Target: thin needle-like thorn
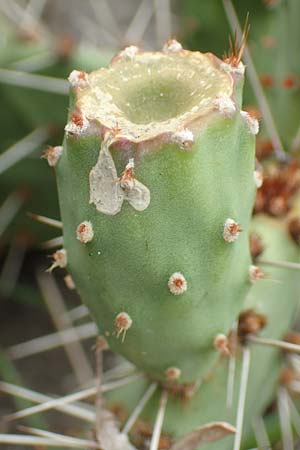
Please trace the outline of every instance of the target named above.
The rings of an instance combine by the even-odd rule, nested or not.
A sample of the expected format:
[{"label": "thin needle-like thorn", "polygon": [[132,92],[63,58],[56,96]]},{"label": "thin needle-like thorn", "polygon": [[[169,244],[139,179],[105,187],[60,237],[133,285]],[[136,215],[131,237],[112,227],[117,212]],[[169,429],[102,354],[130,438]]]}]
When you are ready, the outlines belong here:
[{"label": "thin needle-like thorn", "polygon": [[300,303],[299,301],[294,312],[293,324],[292,322],[291,327],[292,329],[297,328],[298,322],[299,324],[300,312]]},{"label": "thin needle-like thorn", "polygon": [[288,357],[288,361],[291,365],[295,372],[300,373],[300,357],[298,355],[294,354],[289,354]]},{"label": "thin needle-like thorn", "polygon": [[52,249],[63,246],[63,236],[59,236],[59,237],[51,239],[40,244],[40,248],[45,250],[48,249]]},{"label": "thin needle-like thorn", "polygon": [[226,402],[226,406],[228,410],[231,410],[232,406],[234,389],[235,373],[236,365],[236,359],[235,355],[231,355],[229,359],[228,369],[227,390]]},{"label": "thin needle-like thorn", "polygon": [[300,353],[300,345],[295,344],[287,342],[274,339],[267,338],[263,338],[256,336],[249,336],[247,341],[257,344],[269,346],[280,348],[280,349],[296,353]]},{"label": "thin needle-like thorn", "polygon": [[171,9],[170,0],[154,0],[154,10],[155,14],[156,28],[157,44],[160,46],[168,39],[171,37],[172,32],[172,28]]},{"label": "thin needle-like thorn", "polygon": [[63,445],[64,444],[74,444],[75,447],[81,447],[79,446],[90,448],[99,448],[97,444],[92,441],[81,439],[80,439],[70,436],[60,434],[47,431],[48,430],[43,430],[35,428],[23,426],[19,426],[18,428],[26,433],[30,433],[37,436],[48,438],[52,439],[59,442]]},{"label": "thin needle-like thorn", "polygon": [[261,449],[267,450],[271,450],[271,446],[270,442],[265,425],[264,421],[262,416],[258,416],[252,421],[252,426],[258,446]]},{"label": "thin needle-like thorn", "polygon": [[150,450],[158,450],[160,437],[161,436],[162,428],[168,397],[168,392],[165,390],[163,390],[161,395],[159,407],[154,426],[151,442],[150,446]]},{"label": "thin needle-like thorn", "polygon": [[84,305],[80,305],[68,311],[68,314],[70,318],[73,322],[80,319],[87,317],[90,315],[88,308]]},{"label": "thin needle-like thorn", "polygon": [[0,83],[18,86],[46,92],[50,92],[56,94],[63,95],[67,95],[69,90],[69,84],[66,80],[53,77],[35,74],[29,73],[22,71],[17,71],[5,69],[0,69]]},{"label": "thin needle-like thorn", "polygon": [[249,11],[246,16],[245,24],[243,34],[242,32],[241,42],[240,46],[238,46],[237,33],[236,36],[236,42],[238,58],[238,61],[241,61],[244,53],[245,47],[247,42],[250,29],[249,20]]},{"label": "thin needle-like thorn", "polygon": [[110,48],[118,48],[118,43],[113,36],[107,28],[107,24],[104,26],[99,27],[94,21],[85,16],[77,15],[79,14],[73,14],[73,22],[77,27],[83,34],[86,40],[95,45],[104,39],[107,44]]},{"label": "thin needle-like thorn", "polygon": [[120,363],[116,366],[106,371],[105,372],[103,377],[105,381],[110,381],[122,378],[132,374],[136,373],[136,367],[132,364],[125,360],[122,360],[122,363]]},{"label": "thin needle-like thorn", "polygon": [[47,0],[29,0],[24,11],[22,19],[21,25],[24,25],[25,28],[29,26],[33,20],[40,24],[41,20],[40,20],[44,9],[47,2]]},{"label": "thin needle-like thorn", "polygon": [[62,229],[62,222],[55,219],[52,219],[45,216],[39,215],[34,213],[28,212],[27,215],[33,219],[37,221],[46,225],[48,225],[55,228]]},{"label": "thin needle-like thorn", "polygon": [[107,0],[90,0],[90,4],[93,11],[93,14],[96,18],[98,22],[101,26],[100,28],[104,28],[107,33],[108,31],[115,44],[117,47],[122,38],[122,34],[120,32],[120,28],[117,23],[112,13],[111,8]]},{"label": "thin needle-like thorn", "polygon": [[[37,403],[45,403],[56,399],[32,390],[6,382],[0,382],[0,391],[13,396],[18,397]],[[81,419],[94,424],[96,419],[96,416],[93,410],[91,410],[89,405],[85,405],[82,403],[74,405],[70,404],[58,405],[54,408],[64,413]],[[107,371],[102,375],[106,383],[106,389],[110,387],[112,381],[118,379],[118,381],[122,378],[126,378],[133,370],[135,368],[128,363],[126,362],[115,367],[112,369]]]},{"label": "thin needle-like thorn", "polygon": [[147,403],[157,388],[158,384],[154,381],[148,388],[128,419],[122,431],[124,434],[128,434],[134,424],[138,418]]},{"label": "thin needle-like thorn", "polygon": [[[236,369],[236,356],[233,351],[230,355],[229,359],[228,368],[227,388],[226,401],[226,407],[228,411],[230,411],[232,407],[234,392],[235,375]],[[238,320],[233,323],[231,334],[232,334],[232,338],[236,340],[237,338],[237,334]]]},{"label": "thin needle-like thorn", "polygon": [[7,353],[11,359],[16,360],[54,349],[55,348],[62,346],[62,343],[69,343],[73,342],[79,338],[82,340],[94,337],[97,335],[97,327],[93,322],[85,324],[75,327],[76,335],[74,335],[74,329],[67,329],[59,333],[54,333],[43,336],[38,337],[34,339],[12,346],[7,349]]},{"label": "thin needle-like thorn", "polygon": [[291,421],[295,430],[299,437],[300,435],[300,416],[299,411],[298,411],[287,390],[285,390],[285,393],[287,397],[289,405],[290,411]]},{"label": "thin needle-like thorn", "polygon": [[[20,209],[24,202],[24,197],[23,197],[17,192],[13,192],[15,193],[10,194],[3,203],[0,208],[0,236],[2,235],[10,223],[14,218]],[[0,167],[1,167],[1,155],[0,157]],[[1,172],[1,168],[0,168],[0,172]]]},{"label": "thin needle-like thorn", "polygon": [[9,65],[14,71],[22,71],[27,73],[30,72],[34,72],[45,69],[52,66],[58,62],[59,56],[52,51],[48,50],[43,53],[36,54],[19,59]]},{"label": "thin needle-like thorn", "polygon": [[[97,389],[94,385],[93,387],[85,389],[81,391],[56,399],[51,400],[40,405],[33,406],[16,412],[7,416],[4,418],[8,421],[19,419],[27,416],[45,411],[52,409],[57,409],[57,407],[88,398],[89,397],[93,396],[97,393]],[[107,392],[135,381],[142,378],[143,374],[138,373],[119,380],[104,384],[100,387],[102,392]]]},{"label": "thin needle-like thorn", "polygon": [[24,15],[24,11],[22,7],[14,0],[10,0],[8,3],[4,1],[0,2],[0,10],[14,23],[25,32],[30,32],[30,34],[42,40],[50,42],[53,38],[46,27],[40,21],[36,19],[30,14],[29,19],[24,27],[22,20]]},{"label": "thin needle-like thorn", "polygon": [[259,260],[256,264],[270,266],[276,267],[289,269],[300,270],[300,264],[298,263],[291,262],[285,261],[275,261]]},{"label": "thin needle-like thorn", "polygon": [[238,66],[242,59],[245,47],[247,42],[250,26],[248,22],[249,20],[249,12],[246,17],[244,28],[241,38],[240,45],[236,29],[234,32],[234,36],[233,41],[231,36],[229,36],[229,52],[224,54],[224,61],[227,62],[234,67],[238,67]]},{"label": "thin needle-like thorn", "polygon": [[[47,402],[54,400],[54,398],[40,393],[35,391],[31,390],[5,382],[0,382],[0,391],[12,396],[22,398],[39,404]],[[57,405],[56,409],[61,412],[77,418],[81,419],[90,423],[95,423],[95,413],[87,407],[84,407],[81,402],[80,406],[71,404],[61,405]]]},{"label": "thin needle-like thorn", "polygon": [[144,34],[151,20],[153,13],[153,6],[149,0],[143,0],[140,4],[124,36],[124,41],[132,43],[139,43],[143,37]]},{"label": "thin needle-like thorn", "polygon": [[[38,128],[16,143],[1,154],[0,159],[0,174],[7,170],[15,164],[35,151],[40,145],[44,144],[49,137],[50,136],[48,127],[43,126]],[[0,69],[0,83],[1,81],[1,73],[2,69]]]},{"label": "thin needle-like thorn", "polygon": [[62,447],[62,443],[65,448],[80,448],[84,449],[89,448],[98,448],[100,447],[86,440],[84,444],[81,442],[76,444],[74,439],[72,442],[60,441],[49,438],[13,434],[0,434],[0,443],[5,444],[13,445],[34,446],[34,447],[39,446]]},{"label": "thin needle-like thorn", "polygon": [[23,7],[17,2],[13,0],[9,2],[13,8],[14,12],[18,15],[19,21],[18,25],[21,26],[24,15],[27,11],[27,23],[23,30],[27,31],[30,26],[30,30],[36,29],[39,37],[42,32],[43,37],[49,41],[53,41],[54,37],[50,31],[40,19],[40,15],[42,14],[44,7],[44,0],[32,0],[28,3],[35,2],[35,8],[32,7],[28,4],[25,10],[24,11]]},{"label": "thin needle-like thorn", "polygon": [[101,388],[102,384],[103,368],[103,347],[101,339],[97,338],[96,341],[95,351],[96,363],[96,391],[95,402],[96,416],[96,420],[95,427],[96,435],[97,437],[101,428],[101,422],[103,418],[102,412],[103,404],[103,397]]},{"label": "thin needle-like thorn", "polygon": [[[247,66],[250,82],[257,101],[261,110],[268,132],[274,148],[274,153],[279,160],[285,161],[287,157],[285,152],[279,135],[268,103],[255,68],[250,52],[247,45],[245,45],[244,52],[244,59]],[[242,33],[241,27],[237,16],[231,0],[223,0],[223,4],[227,17],[228,21],[233,32],[236,30],[240,39],[241,39]]]},{"label": "thin needle-like thorn", "polygon": [[240,450],[242,434],[243,425],[244,417],[244,412],[246,399],[248,380],[250,364],[250,349],[247,347],[243,347],[243,354],[242,367],[240,388],[237,412],[236,425],[236,432],[233,450]]},{"label": "thin needle-like thorn", "polygon": [[[76,333],[76,329],[72,327],[72,322],[67,314],[63,299],[54,279],[54,278],[46,274],[37,274],[37,280],[38,284],[53,322],[61,338],[63,346],[76,378],[79,384],[84,384],[93,378],[93,372],[82,346],[81,346],[79,337]],[[72,343],[66,342],[63,339],[62,331],[67,330],[65,329],[72,330],[74,335],[74,339]]]},{"label": "thin needle-like thorn", "polygon": [[13,291],[17,283],[22,266],[24,260],[27,247],[27,243],[25,239],[19,240],[21,239],[16,238],[11,244],[0,274],[0,284],[2,287],[2,295],[7,299],[9,298]]},{"label": "thin needle-like thorn", "polygon": [[278,393],[278,408],[281,430],[282,438],[283,450],[294,450],[293,435],[291,425],[290,413],[288,399],[284,388],[279,388]]},{"label": "thin needle-like thorn", "polygon": [[20,21],[20,17],[16,14],[14,12],[12,9],[13,1],[9,2],[0,2],[0,9],[1,11],[9,20],[17,25],[19,25]]}]

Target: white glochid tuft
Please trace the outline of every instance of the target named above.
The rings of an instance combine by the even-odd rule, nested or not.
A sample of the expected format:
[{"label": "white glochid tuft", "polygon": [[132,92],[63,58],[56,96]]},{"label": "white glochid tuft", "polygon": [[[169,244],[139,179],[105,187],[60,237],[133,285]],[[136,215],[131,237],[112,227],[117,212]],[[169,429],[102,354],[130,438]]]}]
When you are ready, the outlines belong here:
[{"label": "white glochid tuft", "polygon": [[126,335],[127,330],[131,327],[133,322],[130,316],[125,312],[120,312],[116,317],[114,322],[115,324],[115,331],[118,339],[121,334],[122,334],[122,342],[124,342]]},{"label": "white glochid tuft", "polygon": [[88,86],[89,84],[88,79],[88,75],[87,73],[83,71],[73,70],[70,74],[68,78],[69,83],[70,81],[71,86],[75,87],[84,88]]},{"label": "white glochid tuft", "polygon": [[134,58],[139,52],[140,51],[138,47],[133,45],[132,45],[125,48],[120,52],[118,56],[121,58],[129,59],[130,60],[134,59]]},{"label": "white glochid tuft", "polygon": [[263,270],[258,267],[254,265],[250,265],[249,270],[249,279],[251,283],[255,283],[265,277],[265,274]]},{"label": "white glochid tuft", "polygon": [[230,218],[227,218],[224,224],[223,231],[223,239],[227,242],[231,243],[235,241],[238,237],[241,231],[240,225],[237,222]]},{"label": "white glochid tuft", "polygon": [[216,97],[213,103],[215,107],[220,113],[226,117],[233,117],[236,111],[236,106],[232,99],[228,96],[224,95],[219,95],[221,96]]},{"label": "white glochid tuft", "polygon": [[185,278],[182,273],[178,272],[174,272],[170,277],[168,281],[168,286],[171,293],[175,295],[180,295],[184,293],[187,289],[187,282]]},{"label": "white glochid tuft", "polygon": [[223,61],[220,65],[220,68],[229,73],[235,75],[240,76],[244,76],[245,70],[245,65],[240,61],[238,65],[236,66],[234,66],[228,63],[224,62]]},{"label": "white glochid tuft", "polygon": [[89,221],[84,221],[77,226],[76,232],[77,238],[81,243],[85,244],[93,240],[94,235],[92,223]]},{"label": "white glochid tuft", "polygon": [[174,381],[179,379],[181,375],[181,371],[179,368],[175,367],[170,367],[166,369],[165,372],[166,379],[169,381]]},{"label": "white glochid tuft", "polygon": [[50,146],[45,152],[43,156],[47,161],[50,167],[55,167],[59,160],[61,156],[63,151],[63,147],[61,146],[56,146],[54,147]]},{"label": "white glochid tuft", "polygon": [[181,149],[183,150],[187,150],[193,145],[194,141],[194,136],[191,130],[185,128],[181,130],[173,133],[171,139],[173,143],[178,144]]},{"label": "white glochid tuft", "polygon": [[84,115],[80,112],[75,111],[72,115],[69,121],[65,127],[65,132],[66,130],[67,135],[82,136],[88,134],[89,130],[91,126],[90,122],[85,115]]},{"label": "white glochid tuft", "polygon": [[165,53],[175,53],[179,52],[183,50],[182,45],[175,39],[169,39],[164,45],[162,51]]},{"label": "white glochid tuft", "polygon": [[221,334],[217,334],[214,340],[213,344],[215,348],[217,349],[222,356],[230,356],[229,340],[227,336],[225,334],[219,333]]},{"label": "white glochid tuft", "polygon": [[259,170],[255,170],[254,173],[254,180],[255,184],[258,189],[263,185],[263,175],[261,171]]},{"label": "white glochid tuft", "polygon": [[67,253],[65,249],[59,249],[61,250],[57,250],[52,256],[53,262],[49,269],[47,269],[48,272],[52,272],[55,268],[65,268],[67,265]]},{"label": "white glochid tuft", "polygon": [[258,134],[259,130],[259,123],[257,119],[253,117],[246,111],[240,111],[241,116],[247,125],[251,134],[256,135]]}]

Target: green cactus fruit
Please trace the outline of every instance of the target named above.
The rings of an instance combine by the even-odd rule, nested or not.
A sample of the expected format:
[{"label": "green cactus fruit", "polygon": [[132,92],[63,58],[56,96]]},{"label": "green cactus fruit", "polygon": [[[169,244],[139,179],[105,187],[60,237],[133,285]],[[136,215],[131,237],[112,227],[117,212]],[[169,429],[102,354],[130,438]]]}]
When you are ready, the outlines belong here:
[{"label": "green cactus fruit", "polygon": [[227,335],[240,311],[250,286],[249,269],[251,262],[247,235],[256,188],[254,178],[254,136],[258,130],[258,122],[240,109],[244,67],[239,61],[224,63],[213,55],[183,50],[177,40],[167,42],[162,52],[143,52],[132,46],[122,51],[107,69],[100,69],[88,75],[82,72],[74,72],[70,78],[72,85],[70,115],[62,152],[57,159],[56,170],[67,260],[65,261],[83,300],[89,307],[102,335],[106,336],[111,348],[124,356],[155,379],[168,381],[169,368],[176,368],[178,383],[191,383],[208,374],[217,359],[213,346],[214,338],[220,333]]}]

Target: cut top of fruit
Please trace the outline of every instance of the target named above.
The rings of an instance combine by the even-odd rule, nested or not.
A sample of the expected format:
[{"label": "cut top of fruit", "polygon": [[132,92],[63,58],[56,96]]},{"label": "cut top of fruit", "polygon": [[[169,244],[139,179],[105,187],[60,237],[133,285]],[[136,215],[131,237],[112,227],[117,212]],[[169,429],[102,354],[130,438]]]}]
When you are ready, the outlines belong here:
[{"label": "cut top of fruit", "polygon": [[214,55],[182,50],[174,53],[152,52],[138,52],[133,55],[127,55],[124,50],[111,64],[108,68],[102,68],[91,73],[88,78],[88,83],[86,87],[77,91],[77,104],[83,114],[90,120],[94,120],[109,130],[117,130],[134,142],[150,139],[163,133],[172,133],[184,127],[199,118],[205,116],[214,109],[214,102],[217,97],[223,96],[230,97],[233,92],[233,78],[220,67],[220,62]]}]

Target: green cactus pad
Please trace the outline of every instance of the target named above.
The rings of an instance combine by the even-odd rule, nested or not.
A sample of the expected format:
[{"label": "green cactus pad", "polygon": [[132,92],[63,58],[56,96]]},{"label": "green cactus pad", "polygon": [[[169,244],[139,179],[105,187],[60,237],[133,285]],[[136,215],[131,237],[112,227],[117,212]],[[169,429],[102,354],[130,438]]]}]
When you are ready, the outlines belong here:
[{"label": "green cactus pad", "polygon": [[[135,47],[126,49],[116,58],[108,69],[101,69],[89,75],[81,74],[74,84],[75,96],[66,130],[63,153],[57,165],[57,176],[65,246],[68,258],[68,268],[83,300],[89,306],[101,333],[106,336],[111,347],[156,379],[165,379],[168,367],[179,368],[179,382],[191,382],[208,373],[217,357],[212,344],[217,333],[228,333],[241,308],[250,285],[248,272],[250,261],[247,232],[255,193],[254,172],[254,138],[251,117],[241,113],[239,101],[242,76],[231,75],[222,68],[222,62],[212,55],[182,50],[172,40],[162,53],[139,52]],[[87,243],[77,230],[94,235]],[[85,229],[82,224],[90,222],[91,229]]]}]

